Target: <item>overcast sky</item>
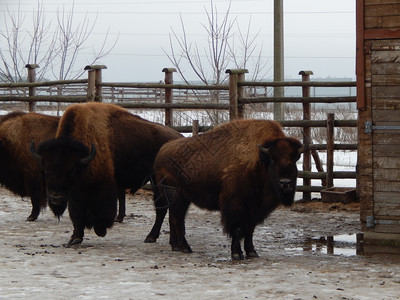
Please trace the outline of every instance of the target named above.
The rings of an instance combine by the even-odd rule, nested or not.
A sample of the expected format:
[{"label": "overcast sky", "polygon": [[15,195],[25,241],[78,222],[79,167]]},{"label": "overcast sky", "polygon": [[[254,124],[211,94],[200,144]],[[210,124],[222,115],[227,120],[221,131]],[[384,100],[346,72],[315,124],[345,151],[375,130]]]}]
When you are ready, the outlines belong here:
[{"label": "overcast sky", "polygon": [[[104,72],[104,81],[113,82],[157,82],[163,78],[162,68],[173,67],[163,50],[169,51],[169,35],[174,31],[181,33],[180,15],[185,25],[187,35],[191,42],[196,43],[201,47],[206,47],[207,35],[202,25],[207,23],[206,10],[210,11],[210,0],[119,0],[110,1],[102,0],[43,0],[47,21],[55,19],[57,10],[69,10],[73,2],[75,7],[75,15],[77,19],[86,15],[93,21],[97,18],[96,25],[88,45],[98,48],[98,41],[103,39],[106,31],[109,30],[109,42],[118,37],[118,42],[111,54],[99,62],[109,67]],[[355,78],[355,0],[284,0],[285,66],[285,78],[290,79],[299,78],[298,74],[299,70],[312,70],[315,77]],[[262,59],[272,68],[273,64],[273,0],[231,0],[230,17],[236,18],[242,28],[247,28],[251,17],[251,36],[258,34],[257,45],[262,47]],[[37,7],[37,0],[0,0],[0,30],[4,30],[3,12],[16,10],[18,2],[28,18]],[[229,0],[214,0],[213,2],[222,16],[229,4]],[[80,63],[84,68],[92,51],[90,47],[84,50]],[[272,79],[273,75],[272,69],[264,79]]]}]

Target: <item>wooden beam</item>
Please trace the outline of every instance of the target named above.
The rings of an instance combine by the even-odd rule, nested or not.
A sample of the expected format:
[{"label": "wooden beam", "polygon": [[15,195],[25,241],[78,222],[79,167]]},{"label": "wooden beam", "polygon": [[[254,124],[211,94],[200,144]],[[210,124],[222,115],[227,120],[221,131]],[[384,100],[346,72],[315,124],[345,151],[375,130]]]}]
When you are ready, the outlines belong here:
[{"label": "wooden beam", "polygon": [[364,0],[356,0],[356,65],[357,87],[357,107],[359,110],[363,110],[366,108],[365,91],[365,64],[364,59],[365,61],[364,50]]}]

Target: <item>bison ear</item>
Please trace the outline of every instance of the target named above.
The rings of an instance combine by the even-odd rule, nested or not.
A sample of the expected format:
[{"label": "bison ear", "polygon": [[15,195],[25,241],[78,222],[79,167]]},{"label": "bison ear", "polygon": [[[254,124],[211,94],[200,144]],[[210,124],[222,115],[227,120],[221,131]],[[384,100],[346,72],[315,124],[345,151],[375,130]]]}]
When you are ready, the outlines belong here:
[{"label": "bison ear", "polygon": [[90,161],[94,159],[96,152],[96,148],[93,142],[91,145],[91,147],[92,145],[91,150],[88,156],[81,159],[80,162],[81,165],[87,165]]},{"label": "bison ear", "polygon": [[42,160],[42,156],[38,153],[35,147],[34,141],[32,139],[30,146],[30,150],[33,156],[34,157],[38,160],[40,161]]}]

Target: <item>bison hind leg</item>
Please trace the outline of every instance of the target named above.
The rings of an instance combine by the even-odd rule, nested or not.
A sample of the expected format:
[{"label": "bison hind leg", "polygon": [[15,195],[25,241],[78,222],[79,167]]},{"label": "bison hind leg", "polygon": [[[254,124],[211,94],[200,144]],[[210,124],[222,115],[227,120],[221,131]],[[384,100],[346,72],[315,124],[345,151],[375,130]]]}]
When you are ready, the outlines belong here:
[{"label": "bison hind leg", "polygon": [[118,192],[118,214],[115,220],[115,221],[120,223],[123,222],[124,218],[126,215],[126,200],[125,189],[119,189]]}]

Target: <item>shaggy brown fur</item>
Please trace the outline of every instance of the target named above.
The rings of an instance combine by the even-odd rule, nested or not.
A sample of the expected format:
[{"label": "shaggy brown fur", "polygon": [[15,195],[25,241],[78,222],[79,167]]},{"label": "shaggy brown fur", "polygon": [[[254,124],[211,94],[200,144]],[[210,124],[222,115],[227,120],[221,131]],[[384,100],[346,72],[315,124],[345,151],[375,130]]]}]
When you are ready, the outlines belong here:
[{"label": "shaggy brown fur", "polygon": [[[173,249],[185,252],[192,252],[184,236],[184,218],[188,207],[191,202],[202,208],[213,210],[220,210],[224,229],[232,238],[232,258],[237,259],[243,258],[239,243],[241,238],[245,237],[245,249],[248,256],[257,256],[252,243],[252,236],[255,226],[260,223],[280,204],[289,205],[293,202],[297,173],[296,162],[299,158],[301,143],[296,139],[285,136],[279,124],[273,121],[253,120],[239,120],[222,125],[204,134],[189,138],[172,141],[164,145],[157,156],[154,166],[157,178],[157,184],[160,196],[155,200],[164,205],[170,203],[169,211],[170,221],[170,243]],[[159,228],[153,227],[146,240],[152,242],[158,237]]]},{"label": "shaggy brown fur", "polygon": [[46,196],[41,168],[38,162],[33,159],[29,149],[31,141],[39,143],[54,137],[58,126],[59,117],[48,116],[35,113],[14,112],[1,117],[0,122],[0,183],[16,194],[23,197],[27,196],[31,197],[32,207],[31,213],[27,220],[32,221],[36,220],[40,212],[41,207],[46,207]]},{"label": "shaggy brown fur", "polygon": [[[156,155],[161,146],[169,140],[180,138],[180,134],[173,129],[142,119],[115,105],[99,103],[88,103],[70,106],[65,112],[62,118],[56,135],[56,139],[48,141],[39,145],[38,152],[42,158],[44,167],[46,171],[46,182],[49,193],[49,204],[55,214],[60,215],[64,212],[67,202],[71,219],[74,226],[74,232],[69,243],[73,244],[82,242],[84,227],[89,228],[93,227],[97,235],[104,236],[113,223],[116,212],[116,198],[119,189],[131,188],[133,193],[143,185],[152,173],[152,166]],[[90,149],[94,150],[96,155],[90,156]]]}]

